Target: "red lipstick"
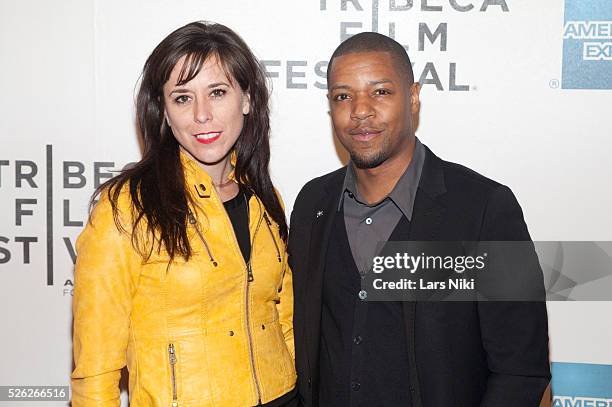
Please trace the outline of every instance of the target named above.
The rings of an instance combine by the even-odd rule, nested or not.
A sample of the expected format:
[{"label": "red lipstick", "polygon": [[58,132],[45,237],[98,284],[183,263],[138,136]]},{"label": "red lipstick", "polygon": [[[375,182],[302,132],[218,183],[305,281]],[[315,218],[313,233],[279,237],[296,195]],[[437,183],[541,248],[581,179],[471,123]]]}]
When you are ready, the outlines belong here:
[{"label": "red lipstick", "polygon": [[198,133],[193,135],[199,143],[206,144],[211,144],[220,138],[220,137],[222,133],[221,131],[216,132],[215,131],[211,132],[206,132]]}]

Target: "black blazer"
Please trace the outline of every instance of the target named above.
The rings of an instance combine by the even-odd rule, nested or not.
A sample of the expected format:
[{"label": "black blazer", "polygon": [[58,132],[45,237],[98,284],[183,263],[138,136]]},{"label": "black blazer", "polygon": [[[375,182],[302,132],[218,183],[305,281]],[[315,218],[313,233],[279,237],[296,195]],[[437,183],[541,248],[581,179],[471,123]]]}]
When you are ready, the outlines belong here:
[{"label": "black blazer", "polygon": [[[449,407],[453,406],[520,407],[538,406],[550,378],[546,303],[540,302],[403,302],[404,316],[411,375],[405,380],[412,393],[413,407]],[[475,241],[530,240],[521,208],[510,189],[465,167],[441,160],[426,148],[426,156],[415,202],[409,235],[410,240]],[[288,249],[294,287],[294,325],[298,390],[305,406],[318,406],[320,320],[321,316],[322,284],[326,250],[346,171],[346,167],[306,183],[297,197],[291,217]]]}]

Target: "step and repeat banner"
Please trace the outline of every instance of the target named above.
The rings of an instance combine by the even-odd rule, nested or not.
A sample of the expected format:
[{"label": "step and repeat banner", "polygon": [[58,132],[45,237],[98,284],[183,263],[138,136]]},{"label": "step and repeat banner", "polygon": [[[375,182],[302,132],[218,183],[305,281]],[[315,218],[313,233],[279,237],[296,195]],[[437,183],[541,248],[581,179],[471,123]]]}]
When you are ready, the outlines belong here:
[{"label": "step and repeat banner", "polygon": [[[222,0],[71,0],[0,0],[0,214],[0,294],[1,336],[0,386],[67,386],[72,367],[71,310],[76,239],[87,219],[88,202],[94,189],[140,156],[134,121],[134,100],[143,63],[154,47],[173,30],[195,19],[220,22],[239,32],[266,68],[272,89],[272,176],[290,211],[301,186],[310,179],[345,164],[347,155],[333,138],[328,111],[325,73],[329,56],[342,40],[360,31],[375,31],[391,36],[407,48],[422,88],[418,138],[442,158],[460,163],[509,186],[517,195],[534,240],[567,241],[612,241],[612,121],[612,2],[608,0],[271,0],[252,1]],[[548,302],[553,382],[553,406],[612,406],[612,301]],[[43,404],[65,406],[65,400]]]}]

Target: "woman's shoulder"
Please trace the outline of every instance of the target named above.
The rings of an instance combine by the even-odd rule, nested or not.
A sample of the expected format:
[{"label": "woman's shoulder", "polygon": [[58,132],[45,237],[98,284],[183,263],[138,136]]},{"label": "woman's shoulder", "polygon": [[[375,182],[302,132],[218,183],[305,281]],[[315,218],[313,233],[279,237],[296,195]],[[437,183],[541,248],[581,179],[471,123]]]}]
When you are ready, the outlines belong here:
[{"label": "woman's shoulder", "polygon": [[118,229],[125,229],[125,227],[132,224],[133,214],[133,202],[130,190],[130,181],[120,184],[113,184],[104,188],[99,191],[98,195],[94,197],[93,204],[89,218],[89,223],[96,228],[96,223],[102,223],[103,226],[110,225],[110,220]]}]

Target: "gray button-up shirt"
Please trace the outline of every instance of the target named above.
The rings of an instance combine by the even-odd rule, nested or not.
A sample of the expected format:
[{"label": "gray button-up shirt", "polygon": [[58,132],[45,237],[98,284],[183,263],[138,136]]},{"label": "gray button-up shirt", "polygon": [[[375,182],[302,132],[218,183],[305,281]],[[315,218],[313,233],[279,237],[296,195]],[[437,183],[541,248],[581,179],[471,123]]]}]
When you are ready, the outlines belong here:
[{"label": "gray button-up shirt", "polygon": [[414,203],[425,157],[425,148],[417,138],[412,159],[408,167],[388,196],[378,203],[371,205],[367,204],[360,196],[356,186],[356,179],[353,164],[349,162],[338,206],[339,212],[343,205],[345,225],[352,254],[359,272],[363,275],[371,268],[374,256],[378,255],[382,247],[379,243],[387,241],[400,219],[404,216],[411,220]]}]

